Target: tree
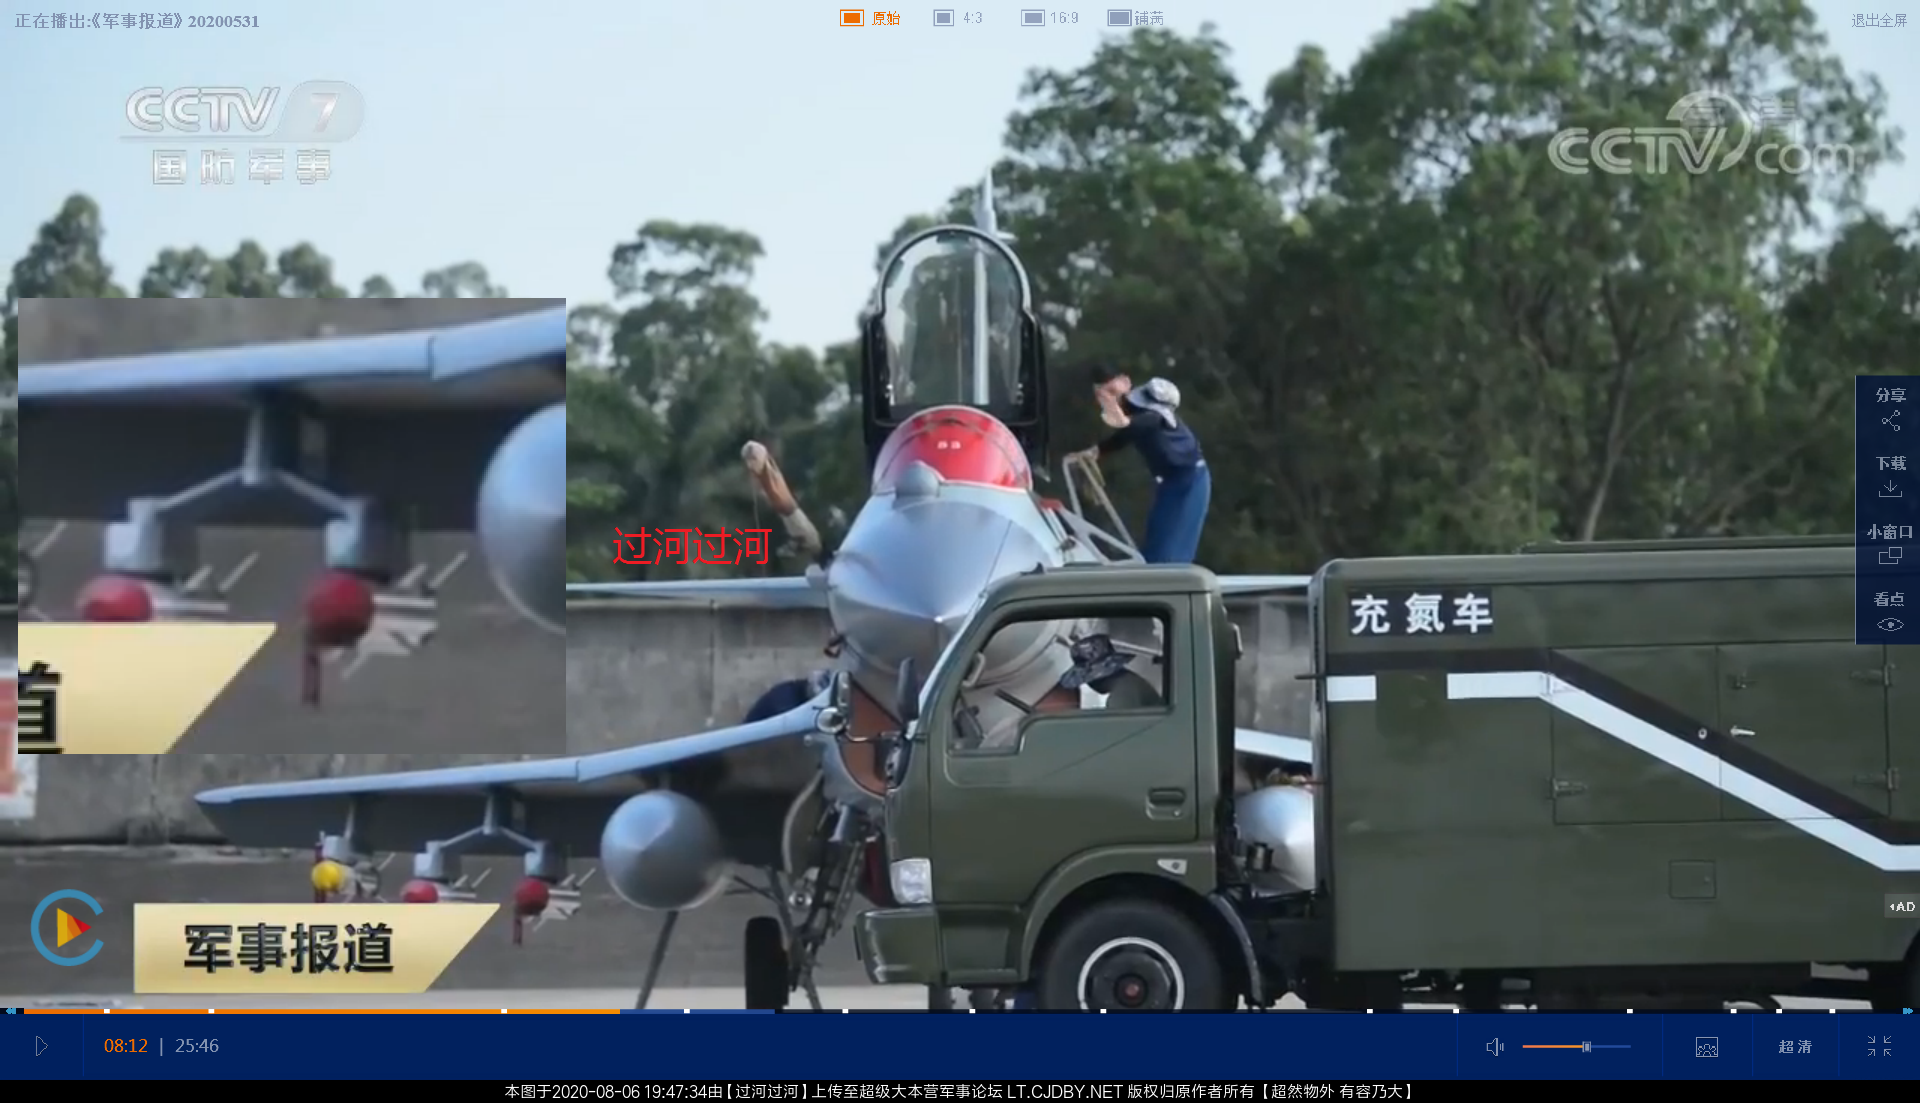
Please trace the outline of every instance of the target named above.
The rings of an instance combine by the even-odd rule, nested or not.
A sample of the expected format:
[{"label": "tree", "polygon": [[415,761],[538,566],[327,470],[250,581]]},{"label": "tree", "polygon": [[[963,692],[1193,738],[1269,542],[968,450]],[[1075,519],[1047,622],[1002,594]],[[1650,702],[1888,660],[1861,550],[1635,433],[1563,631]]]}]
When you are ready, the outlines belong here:
[{"label": "tree", "polygon": [[[164,249],[145,273],[140,286],[141,297],[326,298],[351,297],[335,280],[333,260],[308,243],[300,243],[269,261],[266,251],[255,242],[245,241],[229,257],[213,257],[201,248]],[[430,271],[421,278],[421,289],[414,297],[439,298],[510,298],[506,288],[493,284],[484,265],[469,260]],[[362,282],[358,298],[395,298],[399,295],[386,277],[375,274]]]},{"label": "tree", "polygon": [[[1779,95],[1772,74],[1796,73],[1800,124],[1809,143],[1842,142],[1878,156],[1890,151],[1878,90],[1848,81],[1804,6],[1783,0],[1731,9],[1713,4],[1445,4],[1409,16],[1362,59],[1323,111],[1333,174],[1330,196],[1350,208],[1373,211],[1397,232],[1381,241],[1376,289],[1398,273],[1415,273],[1368,313],[1368,360],[1392,372],[1381,393],[1407,397],[1388,462],[1422,459],[1468,493],[1436,493],[1432,485],[1395,496],[1396,513],[1420,525],[1391,535],[1442,547],[1499,548],[1526,536],[1681,535],[1702,531],[1702,506],[1721,498],[1737,473],[1714,469],[1714,458],[1737,448],[1733,412],[1753,409],[1778,380],[1778,307],[1788,290],[1758,257],[1790,254],[1817,185],[1845,213],[1860,193],[1858,172],[1820,178],[1766,172],[1749,163],[1724,171],[1573,175],[1555,168],[1547,147],[1552,132],[1567,126],[1657,125],[1688,92],[1709,86],[1749,104]],[[1792,396],[1842,433],[1850,426],[1821,386]],[[1433,433],[1437,413],[1463,431]]]},{"label": "tree", "polygon": [[16,314],[18,302],[26,298],[125,298],[125,293],[113,280],[112,270],[102,256],[103,227],[99,207],[88,197],[77,194],[69,197],[51,220],[41,225],[27,254],[13,266],[7,296],[8,316]]},{"label": "tree", "polygon": [[144,275],[140,287],[141,297],[272,298],[344,298],[348,293],[333,280],[333,262],[309,243],[300,243],[271,259],[258,243],[244,240],[229,257],[213,257],[201,248],[164,249]]},{"label": "tree", "polygon": [[[101,254],[103,231],[99,208],[91,199],[79,194],[68,197],[53,219],[41,225],[25,257],[14,264],[6,291],[3,340],[8,398],[14,394],[18,376],[18,313],[20,301],[27,298],[124,297],[125,292],[112,280],[112,270]],[[9,409],[4,419],[4,440],[0,442],[0,584],[13,589],[17,572],[19,522],[17,425],[13,410]]]},{"label": "tree", "polygon": [[[1040,316],[1053,333],[1055,441],[1060,448],[1080,447],[1099,433],[1082,368],[1089,361],[1109,361],[1137,375],[1169,374],[1181,382],[1188,413],[1207,428],[1210,454],[1220,457],[1205,560],[1220,567],[1256,567],[1278,560],[1318,559],[1330,545],[1315,525],[1284,522],[1317,514],[1315,440],[1273,430],[1305,399],[1274,357],[1291,337],[1283,328],[1307,313],[1284,297],[1301,270],[1281,257],[1298,252],[1293,217],[1261,176],[1260,120],[1237,88],[1224,44],[1205,28],[1194,39],[1151,30],[1105,44],[1078,71],[1035,73],[1024,88],[1025,108],[1008,124],[1008,158],[996,167],[997,206],[1030,271]],[[1110,483],[1121,503],[1139,511],[1149,488],[1135,464],[1111,467]],[[1288,546],[1274,541],[1288,527]]]},{"label": "tree", "polygon": [[[1892,333],[1867,296],[1844,299],[1830,289],[1895,278],[1914,255],[1911,240],[1857,228],[1817,255],[1799,247],[1815,199],[1852,219],[1865,167],[1894,152],[1875,86],[1844,74],[1804,6],[1782,0],[1732,10],[1716,4],[1524,3],[1443,3],[1403,18],[1343,76],[1308,48],[1249,104],[1210,29],[1190,39],[1150,29],[1104,45],[1077,71],[1034,74],[1008,130],[1008,157],[995,171],[1003,222],[1015,233],[1055,342],[1057,440],[1070,447],[1096,433],[1079,365],[1095,359],[1177,379],[1216,468],[1215,504],[1202,560],[1221,569],[1311,568],[1334,556],[1504,550],[1531,539],[1843,528],[1850,489],[1820,442],[1849,437],[1843,392],[1855,370],[1897,370],[1877,343],[1816,355],[1810,301],[1831,312],[1830,334]],[[1803,142],[1851,145],[1860,165],[1822,178],[1765,173],[1749,161],[1723,171],[1574,175],[1555,170],[1547,145],[1558,129],[1659,123],[1688,90],[1710,86],[1751,103],[1777,94],[1769,75],[1796,74]],[[1145,489],[1132,466],[1117,467],[1120,496],[1138,508]]]},{"label": "tree", "polygon": [[485,267],[475,262],[467,261],[448,266],[426,273],[422,279],[420,297],[437,298],[512,298],[506,289],[492,283]]},{"label": "tree", "polygon": [[[1855,373],[1903,374],[1920,339],[1920,229],[1863,213],[1860,186],[1876,162],[1898,155],[1877,85],[1846,73],[1798,0],[1631,2],[1627,0],[1445,0],[1401,18],[1344,73],[1311,46],[1258,88],[1241,88],[1220,38],[1147,29],[1102,44],[1081,67],[1029,77],[994,174],[996,207],[1028,269],[1052,364],[1056,449],[1084,446],[1100,433],[1081,369],[1094,360],[1177,381],[1215,469],[1214,501],[1201,561],[1223,571],[1309,570],[1334,557],[1503,551],[1533,540],[1830,531],[1851,527],[1850,391]],[[737,452],[748,438],[768,442],[826,536],[866,493],[856,342],[817,351],[769,345],[751,282],[761,243],[734,228],[650,221],[611,252],[611,302],[573,310],[568,343],[570,573],[577,578],[664,577],[682,570],[615,562],[614,529],[775,527],[750,493]],[[341,295],[325,255],[304,244],[272,257],[251,242],[224,259],[190,248],[163,252],[141,283],[142,294]],[[1700,171],[1648,163],[1628,172],[1566,172],[1564,131],[1667,125],[1677,102],[1709,88],[1724,102],[1770,105],[1760,116],[1680,120],[1716,154]],[[14,305],[24,295],[121,295],[100,255],[100,211],[74,196],[14,268],[5,337],[12,369]],[[1853,159],[1797,175],[1722,153],[1788,138],[1853,150]],[[421,296],[504,296],[481,265],[465,261],[423,275]],[[967,222],[974,192],[960,188],[945,209],[910,216],[878,250],[876,270],[907,237],[937,222]],[[1137,514],[1151,489],[1136,463],[1108,465],[1117,499]],[[971,326],[931,285],[952,346]],[[392,298],[395,286],[375,275],[359,295]]]}]

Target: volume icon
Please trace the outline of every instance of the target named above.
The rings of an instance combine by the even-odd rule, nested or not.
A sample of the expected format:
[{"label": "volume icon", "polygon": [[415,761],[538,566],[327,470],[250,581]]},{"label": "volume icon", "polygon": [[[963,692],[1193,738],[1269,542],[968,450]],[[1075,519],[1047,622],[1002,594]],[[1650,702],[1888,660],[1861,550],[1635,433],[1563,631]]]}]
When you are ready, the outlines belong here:
[{"label": "volume icon", "polygon": [[1505,1048],[1504,1044],[1497,1038],[1486,1043],[1485,1047],[1486,1051],[1495,1056],[1499,1056]]}]

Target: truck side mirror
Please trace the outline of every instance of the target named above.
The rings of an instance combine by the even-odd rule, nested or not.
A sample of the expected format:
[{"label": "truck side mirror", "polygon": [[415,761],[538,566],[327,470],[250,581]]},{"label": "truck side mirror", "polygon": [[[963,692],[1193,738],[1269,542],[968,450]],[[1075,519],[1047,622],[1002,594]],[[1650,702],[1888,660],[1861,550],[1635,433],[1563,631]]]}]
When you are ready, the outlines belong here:
[{"label": "truck side mirror", "polygon": [[895,715],[903,727],[919,719],[919,689],[914,660],[910,657],[902,661],[897,675],[894,709]]}]

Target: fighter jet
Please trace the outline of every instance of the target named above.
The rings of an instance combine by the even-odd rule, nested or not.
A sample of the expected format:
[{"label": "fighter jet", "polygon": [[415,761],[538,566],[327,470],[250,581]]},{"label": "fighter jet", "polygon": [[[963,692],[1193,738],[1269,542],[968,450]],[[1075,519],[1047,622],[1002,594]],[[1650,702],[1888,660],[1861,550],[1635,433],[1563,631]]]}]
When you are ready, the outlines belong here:
[{"label": "fighter jet", "polygon": [[200,563],[195,533],[201,524],[306,524],[323,519],[326,571],[307,594],[308,634],[314,651],[338,653],[377,639],[402,652],[432,633],[436,585],[461,564],[414,563],[406,533],[413,528],[476,532],[485,564],[508,601],[529,620],[562,632],[565,522],[565,309],[551,306],[468,324],[370,336],[317,336],[308,340],[115,358],[22,365],[18,383],[24,517],[59,520],[23,546],[17,603],[33,619],[38,575],[33,562],[74,521],[105,521],[104,574],[86,586],[75,601],[83,620],[225,619],[225,592],[253,561],[244,561],[211,586],[212,566]]},{"label": "fighter jet", "polygon": [[[744,600],[826,611],[838,665],[771,688],[740,726],[604,753],[534,762],[238,787],[200,794],[200,806],[231,841],[244,846],[299,846],[320,838],[318,884],[344,884],[349,894],[378,891],[369,856],[391,850],[417,851],[408,899],[439,899],[457,886],[458,856],[525,854],[527,879],[513,898],[528,916],[553,901],[578,902],[566,860],[597,857],[610,886],[627,904],[668,914],[638,1001],[645,1006],[679,913],[707,903],[750,869],[778,915],[750,921],[744,938],[749,1006],[780,1006],[797,990],[819,1007],[811,978],[815,957],[861,899],[885,905],[892,895],[879,840],[886,784],[880,736],[901,727],[893,712],[903,683],[928,670],[992,581],[1015,573],[1139,559],[1116,515],[1104,527],[1089,519],[1078,486],[1103,503],[1096,478],[1067,464],[1066,502],[1039,494],[1034,472],[1045,468],[1047,441],[1045,353],[1026,273],[994,224],[989,200],[973,224],[936,227],[904,243],[887,264],[863,324],[864,405],[872,493],[840,544],[802,578],[569,585],[569,598],[645,602]],[[987,738],[1029,711],[1099,707],[1115,686],[1089,668],[1153,661],[1153,640],[1117,641],[1098,623],[1035,624],[996,639],[965,695]],[[801,792],[773,791],[730,770],[734,752],[785,742],[803,746],[819,769]],[[819,539],[765,448],[750,444],[743,453],[750,474],[798,544]],[[1306,739],[1244,730],[1238,741],[1243,752],[1308,769],[1313,755]],[[1304,575],[1223,579],[1229,594],[1303,591]]]}]

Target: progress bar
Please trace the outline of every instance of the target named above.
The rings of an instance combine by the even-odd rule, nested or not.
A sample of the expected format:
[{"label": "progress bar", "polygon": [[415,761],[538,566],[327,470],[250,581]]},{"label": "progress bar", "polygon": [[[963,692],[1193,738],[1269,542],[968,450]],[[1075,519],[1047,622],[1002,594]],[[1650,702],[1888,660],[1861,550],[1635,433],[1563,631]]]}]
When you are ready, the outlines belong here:
[{"label": "progress bar", "polygon": [[1573,1044],[1555,1044],[1523,1045],[1521,1049],[1538,1050],[1572,1050],[1586,1052],[1590,1052],[1595,1050],[1630,1049],[1630,1045],[1618,1044],[1598,1044],[1587,1042]]}]

